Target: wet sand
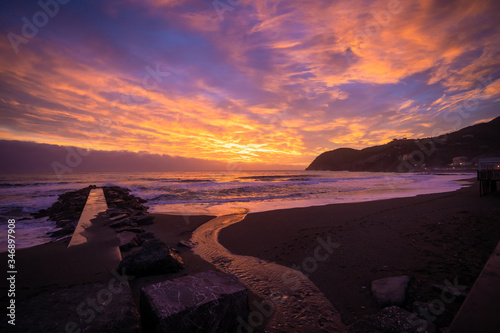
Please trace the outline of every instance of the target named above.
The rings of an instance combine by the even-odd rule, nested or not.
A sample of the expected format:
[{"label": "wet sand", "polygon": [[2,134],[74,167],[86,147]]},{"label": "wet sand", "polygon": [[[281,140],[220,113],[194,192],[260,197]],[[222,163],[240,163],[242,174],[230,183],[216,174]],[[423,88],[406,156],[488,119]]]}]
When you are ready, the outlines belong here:
[{"label": "wet sand", "polygon": [[[412,277],[409,288],[407,305],[411,305],[415,300],[427,302],[440,297],[440,292],[432,288],[432,284],[443,284],[446,279],[453,282],[456,277],[460,285],[465,285],[470,289],[500,239],[500,197],[498,193],[484,197],[479,197],[479,187],[475,184],[471,187],[448,193],[425,195],[415,197],[282,210],[250,214],[241,222],[221,230],[218,241],[233,253],[253,256],[300,270],[310,278],[341,313],[343,322],[349,325],[364,315],[376,313],[380,308],[373,299],[370,292],[371,280],[392,276],[406,274]],[[463,300],[459,300],[447,305],[446,310],[455,313]],[[327,254],[322,244],[329,242],[332,252]]]}]

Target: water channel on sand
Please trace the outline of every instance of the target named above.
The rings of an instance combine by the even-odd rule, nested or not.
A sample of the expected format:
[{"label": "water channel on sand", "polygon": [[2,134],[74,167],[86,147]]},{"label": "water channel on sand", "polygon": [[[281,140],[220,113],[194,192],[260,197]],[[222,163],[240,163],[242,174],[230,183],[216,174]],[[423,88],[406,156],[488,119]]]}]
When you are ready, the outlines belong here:
[{"label": "water channel on sand", "polygon": [[[249,289],[256,294],[265,299],[264,309],[274,308],[270,315],[266,309],[261,312],[262,317],[271,316],[266,332],[340,332],[345,331],[345,326],[341,323],[339,311],[335,309],[318,288],[299,271],[254,257],[237,255],[231,253],[218,242],[218,234],[221,229],[241,221],[245,218],[246,214],[232,214],[217,217],[202,225],[193,232],[192,241],[196,246],[193,251],[206,261],[211,263],[223,272],[233,274]],[[242,323],[240,332],[248,332],[248,327],[255,329],[259,322],[255,319],[249,321],[246,329]],[[258,314],[255,318],[262,318]]]}]

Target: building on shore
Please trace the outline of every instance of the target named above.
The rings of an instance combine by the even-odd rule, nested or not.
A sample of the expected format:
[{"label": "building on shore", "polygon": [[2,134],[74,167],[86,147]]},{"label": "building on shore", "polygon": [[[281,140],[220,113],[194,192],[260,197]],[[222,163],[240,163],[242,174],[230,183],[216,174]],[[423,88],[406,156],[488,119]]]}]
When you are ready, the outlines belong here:
[{"label": "building on shore", "polygon": [[480,183],[480,195],[482,196],[497,191],[497,181],[500,180],[500,157],[493,157],[489,158],[480,159],[478,162],[477,178]]}]

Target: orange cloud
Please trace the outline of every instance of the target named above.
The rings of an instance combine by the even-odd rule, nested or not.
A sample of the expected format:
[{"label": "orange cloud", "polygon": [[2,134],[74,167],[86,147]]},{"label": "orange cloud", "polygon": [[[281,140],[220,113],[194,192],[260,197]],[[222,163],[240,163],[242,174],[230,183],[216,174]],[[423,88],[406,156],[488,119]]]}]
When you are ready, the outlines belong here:
[{"label": "orange cloud", "polygon": [[[495,23],[495,1],[445,1],[361,0],[326,2],[308,1],[241,1],[225,14],[222,21],[212,4],[175,0],[131,1],[124,4],[126,10],[97,4],[95,26],[70,25],[80,16],[66,17],[64,29],[50,30],[49,25],[15,55],[6,39],[0,41],[0,74],[4,92],[0,94],[1,114],[0,137],[88,147],[97,149],[143,151],[227,161],[281,162],[301,166],[320,150],[346,146],[359,148],[388,141],[395,137],[408,137],[431,134],[435,127],[446,122],[445,115],[458,110],[473,99],[478,102],[477,110],[468,121],[491,118],[491,111],[486,104],[499,102],[500,29]],[[151,71],[159,69],[164,74],[157,83]],[[129,14],[137,25],[130,27]]]}]

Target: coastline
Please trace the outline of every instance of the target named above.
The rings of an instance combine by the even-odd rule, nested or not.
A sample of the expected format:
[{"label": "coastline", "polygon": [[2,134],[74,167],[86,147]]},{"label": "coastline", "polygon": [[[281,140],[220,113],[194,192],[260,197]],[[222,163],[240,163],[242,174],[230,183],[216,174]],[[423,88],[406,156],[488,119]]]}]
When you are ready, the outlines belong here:
[{"label": "coastline", "polygon": [[[470,187],[451,192],[365,202],[336,204],[279,210],[248,214],[244,220],[221,230],[218,241],[231,252],[238,255],[248,255],[302,271],[341,313],[344,324],[351,324],[365,315],[376,313],[380,308],[371,296],[370,281],[380,278],[405,274],[412,276],[408,294],[409,303],[416,300],[426,302],[440,296],[431,286],[455,278],[470,289],[500,237],[499,193],[480,198],[477,183]],[[92,247],[91,257],[96,258],[96,264],[79,262],[77,251],[67,251],[68,238],[58,241],[16,251],[20,271],[17,294],[19,320],[30,318],[40,304],[30,300],[71,286],[109,281],[113,267],[101,267],[98,274],[84,271],[85,266],[99,264],[100,246]],[[179,240],[189,241],[195,229],[211,220],[213,216],[183,216],[160,214],[153,214],[156,219],[153,225],[144,226],[145,232],[153,232],[156,237],[177,250],[185,264],[185,269],[178,273],[140,278],[130,282],[133,298],[137,301],[140,288],[149,284],[178,277],[216,269],[213,265],[203,260],[187,247],[179,246]],[[339,244],[327,259],[317,263],[317,267],[309,267],[305,264],[318,246],[318,239]],[[453,314],[458,310],[463,299],[447,305],[446,310]],[[262,299],[251,293],[250,301]],[[6,287],[5,282],[0,282],[0,288]],[[6,252],[0,255],[6,261]],[[255,330],[264,330],[265,324]]]},{"label": "coastline", "polygon": [[[479,197],[478,183],[452,192],[366,202],[338,204],[248,214],[242,222],[222,229],[218,241],[231,252],[240,255],[248,255],[300,270],[308,276],[340,312],[344,323],[352,324],[363,316],[376,313],[380,308],[371,295],[370,288],[371,281],[381,278],[404,274],[412,277],[409,287],[407,306],[414,301],[428,302],[439,297],[440,293],[431,286],[456,279],[462,285],[466,285],[469,290],[500,239],[500,209],[498,193],[484,197]],[[340,244],[325,261],[311,264],[315,249],[322,241],[329,242]],[[450,303],[446,308],[452,315],[458,311],[463,299]]]}]

